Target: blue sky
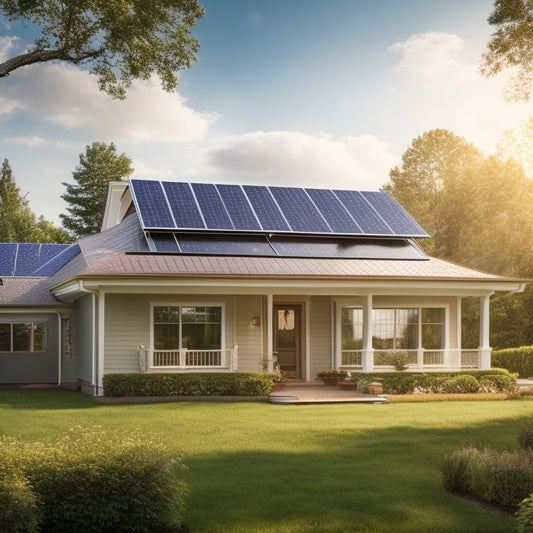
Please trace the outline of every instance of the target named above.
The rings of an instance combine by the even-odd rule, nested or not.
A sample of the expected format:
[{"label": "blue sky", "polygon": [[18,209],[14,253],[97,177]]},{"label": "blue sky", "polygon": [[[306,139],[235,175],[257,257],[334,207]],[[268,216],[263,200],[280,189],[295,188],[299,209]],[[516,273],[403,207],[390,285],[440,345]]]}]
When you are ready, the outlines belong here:
[{"label": "blue sky", "polygon": [[[398,163],[412,139],[433,128],[446,128],[482,148],[487,154],[493,152],[505,129],[517,127],[533,113],[533,103],[507,103],[502,96],[506,75],[491,79],[480,78],[478,62],[492,31],[486,20],[492,8],[492,0],[383,0],[379,2],[349,0],[203,0],[206,14],[194,31],[201,45],[197,63],[182,73],[176,93],[168,94],[159,89],[158,80],[134,84],[125,102],[113,101],[97,90],[94,80],[83,70],[62,63],[28,66],[0,80],[0,156],[9,160],[18,184],[27,195],[33,210],[56,222],[66,206],[60,197],[86,146],[94,141],[115,142],[117,149],[132,158],[136,177],[210,182],[282,184],[378,190],[387,181],[390,168]],[[22,50],[33,37],[29,29],[0,19],[0,58],[6,58]]]}]

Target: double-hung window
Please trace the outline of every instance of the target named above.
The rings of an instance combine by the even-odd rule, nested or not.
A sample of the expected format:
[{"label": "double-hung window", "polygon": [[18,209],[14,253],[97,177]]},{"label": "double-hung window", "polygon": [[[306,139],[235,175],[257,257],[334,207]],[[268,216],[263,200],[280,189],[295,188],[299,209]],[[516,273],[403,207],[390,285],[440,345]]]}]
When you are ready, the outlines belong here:
[{"label": "double-hung window", "polygon": [[34,322],[0,322],[0,352],[46,352],[47,348],[47,322],[36,321]]}]

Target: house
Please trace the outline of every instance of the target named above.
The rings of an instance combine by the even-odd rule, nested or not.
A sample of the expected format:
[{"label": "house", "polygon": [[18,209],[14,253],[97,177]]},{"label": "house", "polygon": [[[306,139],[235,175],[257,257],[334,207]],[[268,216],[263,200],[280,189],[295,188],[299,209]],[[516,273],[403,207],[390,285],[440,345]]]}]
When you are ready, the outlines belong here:
[{"label": "house", "polygon": [[[0,383],[42,383],[77,384],[92,394],[102,394],[102,376],[107,373],[272,371],[276,362],[292,378],[311,382],[319,371],[331,368],[368,372],[394,370],[386,356],[392,351],[406,351],[412,371],[459,370],[466,368],[490,368],[489,298],[496,291],[522,291],[524,282],[476,271],[427,256],[415,240],[429,236],[391,196],[383,192],[150,181],[134,179],[110,185],[102,232],[69,245],[0,244]],[[468,296],[480,299],[479,348],[461,349],[462,300]]]}]

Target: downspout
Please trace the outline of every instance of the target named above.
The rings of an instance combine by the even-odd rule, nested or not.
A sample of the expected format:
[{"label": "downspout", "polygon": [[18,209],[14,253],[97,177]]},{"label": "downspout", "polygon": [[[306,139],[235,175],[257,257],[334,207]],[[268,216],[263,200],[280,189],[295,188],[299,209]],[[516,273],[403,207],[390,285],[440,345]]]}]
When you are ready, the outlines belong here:
[{"label": "downspout", "polygon": [[92,314],[91,318],[92,324],[91,347],[92,371],[91,384],[97,392],[97,386],[96,376],[97,372],[96,365],[96,346],[95,337],[96,333],[95,329],[96,321],[96,301],[98,294],[98,292],[94,290],[86,289],[83,284],[83,280],[78,281],[80,293],[81,292],[92,295],[92,307],[91,305]]},{"label": "downspout", "polygon": [[58,384],[56,385],[60,386],[62,381],[62,323],[60,313],[56,311],[55,313],[57,317],[58,325],[57,324],[58,330],[57,332],[58,336]]}]

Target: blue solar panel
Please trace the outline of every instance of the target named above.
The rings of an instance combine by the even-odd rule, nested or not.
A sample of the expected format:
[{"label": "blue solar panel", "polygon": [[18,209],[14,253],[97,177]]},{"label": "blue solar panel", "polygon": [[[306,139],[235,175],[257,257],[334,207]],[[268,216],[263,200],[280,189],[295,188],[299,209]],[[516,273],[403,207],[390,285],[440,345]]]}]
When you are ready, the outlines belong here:
[{"label": "blue solar panel", "polygon": [[363,231],[359,228],[350,215],[331,190],[323,189],[306,189],[306,191],[330,226],[334,233],[358,234]]},{"label": "blue solar panel", "polygon": [[293,231],[311,233],[331,233],[331,229],[326,223],[312,202],[303,189],[297,188],[275,187],[268,187],[277,202],[281,210]]},{"label": "blue solar panel", "polygon": [[52,259],[40,267],[39,269],[32,273],[32,276],[41,276],[46,277],[55,274],[58,270],[64,266],[77,255],[81,252],[79,246],[76,242],[76,244],[68,245],[58,254]]},{"label": "blue solar panel", "polygon": [[205,227],[202,217],[191,189],[190,184],[178,182],[164,182],[163,186],[175,220],[177,228],[187,228],[191,229],[195,228],[200,229]]},{"label": "blue solar panel", "polygon": [[172,217],[161,183],[157,181],[143,180],[130,180],[132,191],[132,195],[144,228],[176,228],[175,223]]},{"label": "blue solar panel", "polygon": [[28,276],[42,264],[39,261],[41,244],[32,244],[20,243],[18,247],[15,270],[14,276]]},{"label": "blue solar panel", "polygon": [[230,219],[223,202],[215,186],[211,184],[196,183],[192,185],[197,200],[204,217],[205,222],[208,229],[234,229],[233,225]]},{"label": "blue solar panel", "polygon": [[373,208],[358,191],[343,190],[333,191],[337,197],[345,207],[355,221],[365,234],[372,235],[390,235],[394,232],[389,228],[378,214]]},{"label": "blue solar panel", "polygon": [[17,244],[13,243],[0,243],[0,276],[13,276],[15,269],[15,263],[17,248]]},{"label": "blue solar panel", "polygon": [[272,256],[276,255],[265,236],[246,236],[242,235],[232,236],[218,235],[214,236],[204,235],[179,235],[177,238],[182,253],[189,254],[233,255],[254,256]]},{"label": "blue solar panel", "polygon": [[151,233],[151,237],[153,241],[157,252],[178,252],[180,251],[175,239],[173,233]]},{"label": "blue solar panel", "polygon": [[371,191],[361,193],[365,199],[369,202],[380,215],[391,229],[398,235],[407,235],[419,237],[427,237],[428,235],[400,205],[390,196],[386,192]]},{"label": "blue solar panel", "polygon": [[245,194],[240,186],[236,185],[230,185],[218,184],[216,187],[225,205],[227,211],[233,223],[234,228],[238,230],[245,230],[250,231],[262,229],[251,207]]},{"label": "blue solar panel", "polygon": [[246,193],[264,231],[291,231],[287,223],[267,187],[261,186],[250,186],[246,185],[242,187]]}]

